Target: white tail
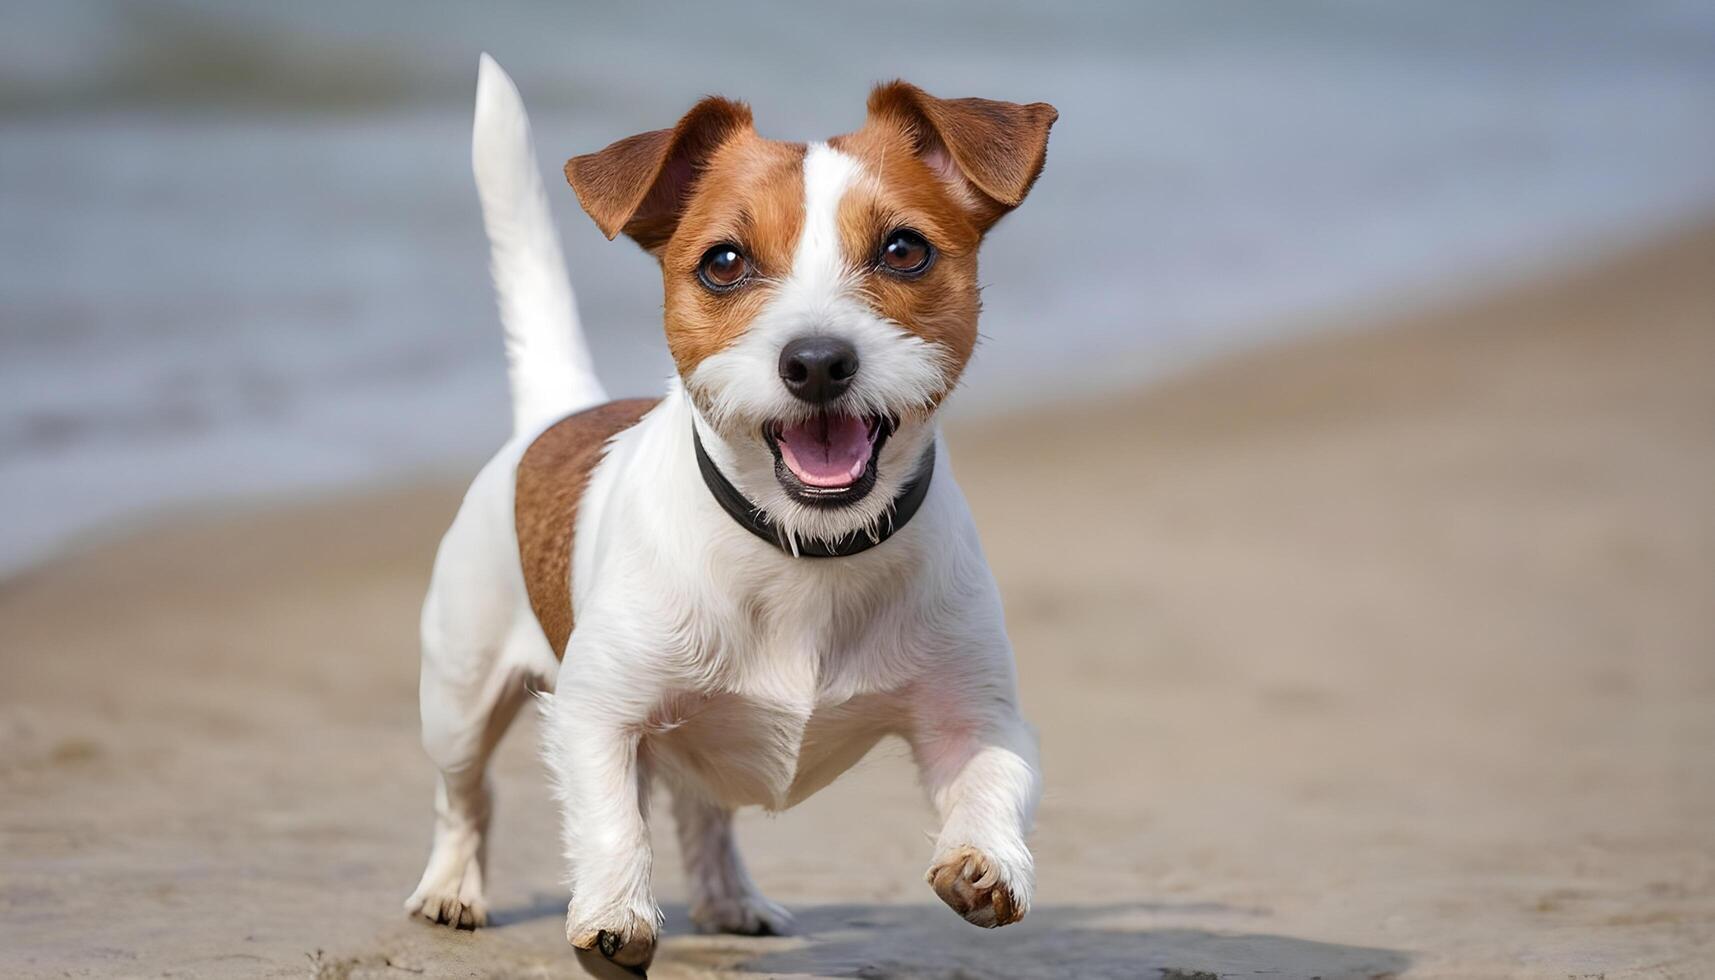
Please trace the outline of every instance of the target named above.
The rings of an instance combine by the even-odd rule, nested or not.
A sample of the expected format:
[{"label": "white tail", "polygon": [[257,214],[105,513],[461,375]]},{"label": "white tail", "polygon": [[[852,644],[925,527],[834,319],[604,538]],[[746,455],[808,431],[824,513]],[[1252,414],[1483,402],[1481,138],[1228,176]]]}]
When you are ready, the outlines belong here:
[{"label": "white tail", "polygon": [[516,432],[530,431],[558,418],[606,400],[605,392],[594,372],[536,160],[527,114],[513,80],[486,52],[480,57],[472,145],[473,167],[491,253],[491,268],[504,332]]}]

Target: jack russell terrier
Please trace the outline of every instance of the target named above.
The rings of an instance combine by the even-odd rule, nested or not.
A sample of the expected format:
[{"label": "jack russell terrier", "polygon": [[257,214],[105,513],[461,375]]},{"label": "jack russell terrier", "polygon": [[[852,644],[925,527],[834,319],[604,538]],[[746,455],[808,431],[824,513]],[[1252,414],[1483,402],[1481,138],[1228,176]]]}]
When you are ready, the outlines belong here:
[{"label": "jack russell terrier", "polygon": [[908,742],[941,822],[926,880],[965,920],[989,928],[1019,921],[1030,907],[1034,865],[1026,841],[1041,790],[1034,733],[1021,716],[1000,598],[938,431],[937,408],[957,384],[978,337],[978,250],[985,233],[1024,198],[1043,167],[1054,107],[935,97],[901,81],[875,88],[861,130],[818,143],[760,139],[744,103],[705,97],[671,128],[635,135],[566,164],[568,182],[605,237],[626,233],[661,263],[666,339],[678,371],[661,399],[609,401],[591,367],[517,88],[484,54],[477,89],[472,153],[508,355],[515,433],[476,477],[439,549],[421,619],[423,744],[439,772],[433,850],[407,910],[463,929],[484,925],[486,836],[492,803],[486,762],[529,692],[540,698],[545,756],[560,806],[570,894],[565,934],[591,970],[645,973],[662,920],[651,892],[650,787],[668,786],[690,890],[690,916],[703,931],[786,933],[791,919],[753,885],[736,847],[731,817],[736,806],[790,807],[832,781],[888,734]]}]

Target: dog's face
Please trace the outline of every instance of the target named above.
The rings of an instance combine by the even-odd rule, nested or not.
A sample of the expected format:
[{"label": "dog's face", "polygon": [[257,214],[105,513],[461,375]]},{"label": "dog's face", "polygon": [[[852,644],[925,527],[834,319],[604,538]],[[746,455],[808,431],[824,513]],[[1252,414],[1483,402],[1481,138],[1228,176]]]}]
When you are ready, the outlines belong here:
[{"label": "dog's face", "polygon": [[931,416],[958,382],[978,336],[977,247],[990,226],[1020,202],[1042,168],[1054,108],[971,99],[940,100],[900,82],[875,90],[863,129],[811,145],[765,140],[755,134],[747,107],[714,97],[697,104],[673,129],[641,134],[567,163],[567,175],[583,205],[609,238],[623,231],[661,260],[667,339],[684,386],[703,421],[708,452],[737,487],[795,536],[833,538],[881,521],[932,437]]}]

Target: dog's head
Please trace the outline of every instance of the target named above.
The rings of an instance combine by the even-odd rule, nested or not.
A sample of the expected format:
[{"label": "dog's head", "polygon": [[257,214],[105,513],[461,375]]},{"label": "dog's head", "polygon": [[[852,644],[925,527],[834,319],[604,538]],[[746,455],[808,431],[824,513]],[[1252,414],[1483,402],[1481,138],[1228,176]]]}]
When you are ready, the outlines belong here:
[{"label": "dog's head", "polygon": [[706,448],[730,481],[794,536],[830,539],[880,522],[933,436],[932,415],[957,383],[976,342],[979,299],[976,252],[986,231],[1024,198],[1043,166],[1055,108],[975,99],[937,99],[901,81],[876,88],[869,99],[867,124],[857,132],[809,145],[765,140],[755,133],[747,106],[713,96],[697,104],[671,129],[643,133],[567,163],[566,173],[583,206],[609,239],[623,232],[659,259],[663,273],[667,340],[685,389],[698,412]]}]

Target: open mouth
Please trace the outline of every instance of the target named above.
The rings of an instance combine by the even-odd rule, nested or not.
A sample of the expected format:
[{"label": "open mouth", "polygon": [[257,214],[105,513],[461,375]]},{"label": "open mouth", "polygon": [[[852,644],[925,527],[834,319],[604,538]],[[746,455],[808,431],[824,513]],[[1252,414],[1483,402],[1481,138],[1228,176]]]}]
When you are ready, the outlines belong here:
[{"label": "open mouth", "polygon": [[892,420],[880,415],[860,416],[836,412],[822,412],[806,420],[790,424],[775,423],[764,428],[764,435],[774,455],[776,478],[789,495],[802,502],[825,506],[839,506],[856,502],[866,496],[876,483],[876,466],[880,451],[894,427]]}]

